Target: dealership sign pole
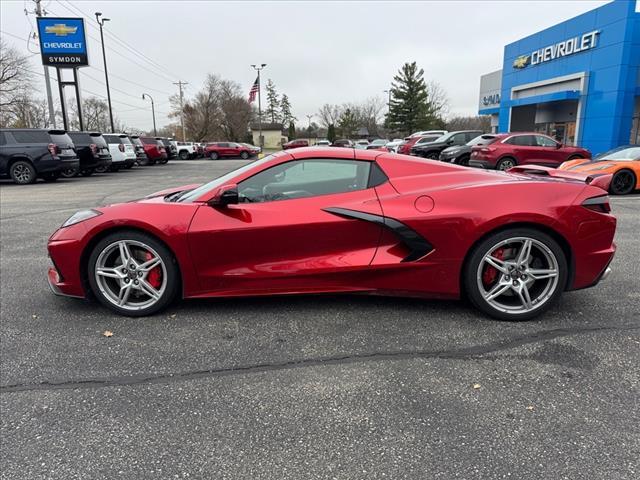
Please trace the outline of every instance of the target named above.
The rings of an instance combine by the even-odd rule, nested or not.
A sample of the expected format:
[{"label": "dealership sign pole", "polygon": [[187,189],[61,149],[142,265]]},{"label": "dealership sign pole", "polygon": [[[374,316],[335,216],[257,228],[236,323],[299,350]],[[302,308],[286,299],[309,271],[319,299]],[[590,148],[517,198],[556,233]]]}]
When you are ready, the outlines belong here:
[{"label": "dealership sign pole", "polygon": [[[78,77],[78,67],[88,66],[88,58],[84,22],[83,18],[67,18],[37,17],[37,24],[43,65],[56,67],[63,122],[65,131],[69,129],[68,119],[64,91],[65,86],[74,86],[77,105],[79,126],[80,130],[84,130],[80,91]],[[71,69],[73,74],[73,81],[64,81],[62,73],[62,69]]]}]

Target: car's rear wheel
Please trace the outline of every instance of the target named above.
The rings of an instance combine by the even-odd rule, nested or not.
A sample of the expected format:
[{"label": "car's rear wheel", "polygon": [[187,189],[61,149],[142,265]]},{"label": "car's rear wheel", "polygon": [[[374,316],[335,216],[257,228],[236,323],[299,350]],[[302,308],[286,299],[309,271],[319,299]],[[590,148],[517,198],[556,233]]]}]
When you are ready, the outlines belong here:
[{"label": "car's rear wheel", "polygon": [[464,166],[469,166],[470,155],[466,154],[468,155],[463,155],[457,159],[456,164]]},{"label": "car's rear wheel", "polygon": [[613,175],[609,189],[612,194],[619,195],[623,195],[631,193],[635,189],[636,183],[636,178],[634,173],[630,170],[620,170]]},{"label": "car's rear wheel", "polygon": [[189,159],[189,153],[185,150],[181,150],[179,154],[179,158],[182,160],[186,160]]},{"label": "car's rear wheel", "polygon": [[249,157],[249,153],[245,151],[243,151],[242,153],[241,151],[240,157],[244,160],[248,159]]},{"label": "car's rear wheel", "polygon": [[219,157],[218,153],[216,152],[210,152],[209,157],[212,160],[217,160]]},{"label": "car's rear wheel", "polygon": [[583,159],[584,157],[580,155],[576,154],[569,157],[567,161],[570,161],[579,159]]},{"label": "car's rear wheel", "polygon": [[80,171],[80,175],[87,177],[92,175],[94,172],[94,168],[87,168],[89,169],[84,169]]},{"label": "car's rear wheel", "polygon": [[110,168],[107,166],[97,166],[99,167],[95,167],[94,170],[95,173],[105,173]]},{"label": "car's rear wheel", "polygon": [[60,172],[50,172],[42,175],[42,179],[46,182],[51,183],[49,182],[54,182],[58,180],[61,174]]},{"label": "car's rear wheel", "polygon": [[142,316],[152,314],[166,307],[177,295],[180,282],[177,262],[168,248],[154,237],[140,232],[132,231],[122,231],[111,234],[99,241],[90,254],[88,265],[88,277],[91,288],[95,296],[103,305],[120,314],[131,316]]},{"label": "car's rear wheel", "polygon": [[61,169],[60,175],[65,178],[71,178],[75,177],[78,173],[78,170],[75,168],[67,168],[62,170]]},{"label": "car's rear wheel", "polygon": [[506,230],[492,234],[475,247],[468,260],[464,272],[464,285],[468,298],[478,309],[495,318],[502,320],[527,320],[539,315],[552,306],[564,289],[568,276],[568,265],[563,250],[552,237],[535,229],[519,228]]},{"label": "car's rear wheel", "polygon": [[23,160],[18,160],[11,165],[9,172],[10,176],[14,183],[19,184],[30,184],[34,183],[37,179],[36,171],[33,166],[29,161]]},{"label": "car's rear wheel", "polygon": [[516,160],[513,158],[509,157],[505,157],[500,160],[496,165],[496,169],[499,170],[504,171],[516,166],[517,164]]}]

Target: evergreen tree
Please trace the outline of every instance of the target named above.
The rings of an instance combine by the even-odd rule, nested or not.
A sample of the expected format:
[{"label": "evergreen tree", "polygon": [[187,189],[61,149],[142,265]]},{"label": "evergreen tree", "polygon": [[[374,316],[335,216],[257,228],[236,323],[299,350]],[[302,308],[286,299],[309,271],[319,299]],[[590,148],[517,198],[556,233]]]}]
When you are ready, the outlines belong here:
[{"label": "evergreen tree", "polygon": [[346,108],[343,113],[342,113],[338,122],[338,127],[343,137],[348,139],[352,136],[357,127],[357,119],[356,117],[350,108]]},{"label": "evergreen tree", "polygon": [[280,102],[280,113],[283,124],[288,124],[295,121],[296,119],[292,114],[291,109],[291,105],[287,95],[283,93]]},{"label": "evergreen tree", "polygon": [[434,108],[430,101],[426,84],[424,78],[424,69],[418,69],[416,62],[404,64],[392,82],[391,91],[392,96],[388,113],[386,117],[386,125],[389,129],[407,134],[411,134],[417,130],[424,130],[435,124],[438,119],[434,112]]},{"label": "evergreen tree", "polygon": [[336,136],[335,127],[333,123],[332,123],[328,125],[327,132],[327,140],[332,143],[336,140]]},{"label": "evergreen tree", "polygon": [[292,119],[289,123],[288,132],[288,139],[291,140],[296,138],[296,131],[294,123]]},{"label": "evergreen tree", "polygon": [[267,94],[267,102],[266,113],[268,117],[270,117],[272,123],[280,122],[280,104],[277,92],[275,88],[275,85],[271,79],[269,79],[266,86]]}]

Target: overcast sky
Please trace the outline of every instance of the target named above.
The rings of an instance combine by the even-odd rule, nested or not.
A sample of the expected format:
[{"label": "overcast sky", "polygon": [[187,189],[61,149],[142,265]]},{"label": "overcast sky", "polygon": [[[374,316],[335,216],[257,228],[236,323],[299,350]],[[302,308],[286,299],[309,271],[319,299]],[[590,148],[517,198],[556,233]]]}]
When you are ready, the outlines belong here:
[{"label": "overcast sky", "polygon": [[[180,80],[189,82],[185,92],[188,97],[200,89],[207,72],[238,82],[247,94],[256,75],[249,64],[265,63],[263,86],[270,77],[280,91],[288,94],[299,122],[325,103],[357,102],[371,96],[383,96],[395,73],[404,62],[415,61],[424,69],[426,79],[440,82],[449,96],[451,114],[476,114],[480,75],[501,68],[504,45],[602,5],[606,1],[545,1],[347,2],[307,2],[119,1],[74,1],[42,0],[49,16],[86,16],[91,66],[81,69],[81,86],[85,96],[95,94],[106,95],[98,28],[92,13],[99,11],[112,20],[105,25],[106,30],[144,56],[133,52],[109,36],[105,38],[115,114],[127,125],[149,130],[152,125],[149,104],[140,98],[144,91],[155,98],[159,126],[167,123],[168,95],[178,91],[173,82]],[[34,16],[25,17],[24,8],[34,9],[33,0],[7,1],[0,1],[0,29],[4,40],[27,54],[27,38],[35,25]],[[34,71],[41,72],[40,57],[34,53],[31,58]],[[37,78],[38,95],[45,96],[42,77]],[[37,42],[32,41],[29,47],[33,53],[38,51]]]}]

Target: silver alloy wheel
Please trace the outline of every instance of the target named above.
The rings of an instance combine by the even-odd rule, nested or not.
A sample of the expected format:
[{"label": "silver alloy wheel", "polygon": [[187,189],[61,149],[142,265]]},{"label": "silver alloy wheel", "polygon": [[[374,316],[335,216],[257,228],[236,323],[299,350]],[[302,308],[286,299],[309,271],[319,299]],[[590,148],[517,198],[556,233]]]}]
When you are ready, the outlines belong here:
[{"label": "silver alloy wheel", "polygon": [[12,167],[13,176],[15,180],[21,183],[27,183],[31,180],[32,174],[31,170],[23,163],[19,163]]},{"label": "silver alloy wheel", "polygon": [[500,162],[498,170],[504,171],[509,169],[515,166],[515,162],[513,160],[509,159],[505,159]]},{"label": "silver alloy wheel", "polygon": [[[553,295],[557,288],[560,274],[558,260],[550,248],[538,240],[527,237],[514,237],[502,241],[491,247],[481,260],[477,272],[477,284],[480,293],[486,302],[496,310],[509,314],[520,314],[530,312],[544,305]],[[495,269],[495,278],[488,282],[485,276],[487,269]],[[502,259],[494,255],[498,251],[502,253]]]},{"label": "silver alloy wheel", "polygon": [[[108,301],[119,308],[135,311],[144,309],[153,305],[161,299],[165,291],[168,282],[166,266],[158,253],[151,247],[141,242],[134,240],[119,240],[109,245],[103,249],[96,261],[94,274],[97,285],[101,292]],[[161,268],[161,282],[158,288],[149,283],[149,273],[156,268]]]}]

